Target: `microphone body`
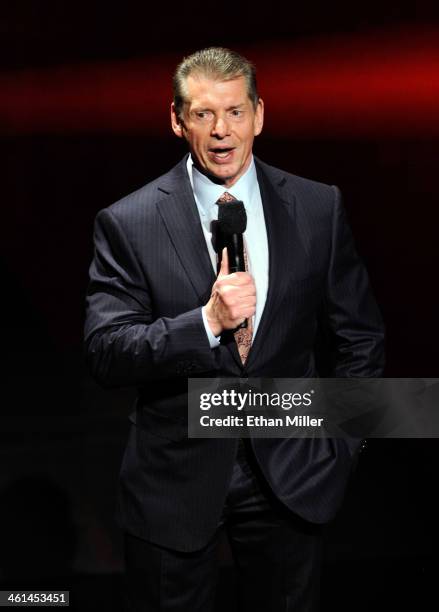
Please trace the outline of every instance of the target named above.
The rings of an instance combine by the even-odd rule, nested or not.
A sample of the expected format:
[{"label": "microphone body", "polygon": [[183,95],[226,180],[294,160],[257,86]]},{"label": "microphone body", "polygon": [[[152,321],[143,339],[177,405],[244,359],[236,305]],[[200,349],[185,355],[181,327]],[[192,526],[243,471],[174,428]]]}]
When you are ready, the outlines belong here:
[{"label": "microphone body", "polygon": [[[233,234],[224,236],[222,241],[223,243],[223,248],[226,247],[227,249],[229,268],[229,273],[232,273],[240,271],[245,271],[245,263],[244,254],[243,237],[242,232],[238,234]],[[222,259],[222,248],[221,250],[220,259]]]}]

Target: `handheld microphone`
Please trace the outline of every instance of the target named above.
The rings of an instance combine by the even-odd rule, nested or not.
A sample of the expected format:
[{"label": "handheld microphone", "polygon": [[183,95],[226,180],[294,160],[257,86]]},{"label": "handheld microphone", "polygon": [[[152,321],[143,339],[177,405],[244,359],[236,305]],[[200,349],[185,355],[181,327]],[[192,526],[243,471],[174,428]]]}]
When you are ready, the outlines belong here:
[{"label": "handheld microphone", "polygon": [[[222,256],[222,249],[226,246],[228,255],[229,269],[229,273],[241,271],[246,271],[245,264],[243,240],[243,233],[246,229],[247,219],[245,208],[242,201],[235,200],[219,206],[218,213],[218,221],[216,241],[216,245],[220,267]],[[247,327],[247,319],[237,327],[242,328]]]}]

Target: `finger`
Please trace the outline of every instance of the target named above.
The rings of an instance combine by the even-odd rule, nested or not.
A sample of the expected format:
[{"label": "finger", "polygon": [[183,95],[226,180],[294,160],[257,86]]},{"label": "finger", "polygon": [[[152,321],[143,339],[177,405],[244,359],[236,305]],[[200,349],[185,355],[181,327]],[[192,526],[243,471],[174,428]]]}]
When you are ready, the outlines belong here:
[{"label": "finger", "polygon": [[218,276],[225,276],[229,274],[229,270],[228,257],[227,249],[226,247],[222,250],[222,254],[221,265],[220,270]]},{"label": "finger", "polygon": [[250,285],[236,285],[232,283],[233,279],[229,280],[230,276],[216,282],[216,289],[219,294],[223,300],[231,300],[235,301],[243,299],[251,299],[256,301],[256,291],[254,286]]},{"label": "finger", "polygon": [[245,284],[250,284],[254,285],[254,279],[252,275],[247,272],[238,271],[234,273],[233,274],[238,284],[244,285]]},{"label": "finger", "polygon": [[228,290],[234,287],[236,290],[256,293],[256,289],[253,277],[243,272],[235,272],[224,276],[218,276],[217,283],[220,286]]}]

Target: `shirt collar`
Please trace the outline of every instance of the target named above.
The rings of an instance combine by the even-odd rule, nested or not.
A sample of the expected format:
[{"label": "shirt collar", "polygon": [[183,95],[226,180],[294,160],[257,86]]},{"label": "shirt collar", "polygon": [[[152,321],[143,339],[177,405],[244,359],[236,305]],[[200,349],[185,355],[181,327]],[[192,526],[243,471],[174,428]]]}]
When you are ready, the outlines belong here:
[{"label": "shirt collar", "polygon": [[232,187],[226,188],[213,182],[206,176],[197,170],[193,163],[192,157],[189,155],[187,163],[187,168],[189,177],[193,190],[195,198],[201,210],[202,214],[209,218],[216,218],[216,202],[223,194],[226,191],[244,203],[247,214],[251,212],[254,206],[254,192],[258,185],[255,165],[253,155],[249,167],[246,171]]}]

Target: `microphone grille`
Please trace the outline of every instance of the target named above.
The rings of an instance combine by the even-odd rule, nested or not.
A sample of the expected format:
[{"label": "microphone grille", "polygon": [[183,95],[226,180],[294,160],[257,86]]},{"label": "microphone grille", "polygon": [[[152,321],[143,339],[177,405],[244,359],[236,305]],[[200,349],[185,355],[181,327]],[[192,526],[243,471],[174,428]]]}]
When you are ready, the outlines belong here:
[{"label": "microphone grille", "polygon": [[247,217],[243,201],[235,200],[230,202],[219,205],[218,216],[218,222],[221,230],[225,235],[238,234],[242,234],[246,229],[247,221]]}]

